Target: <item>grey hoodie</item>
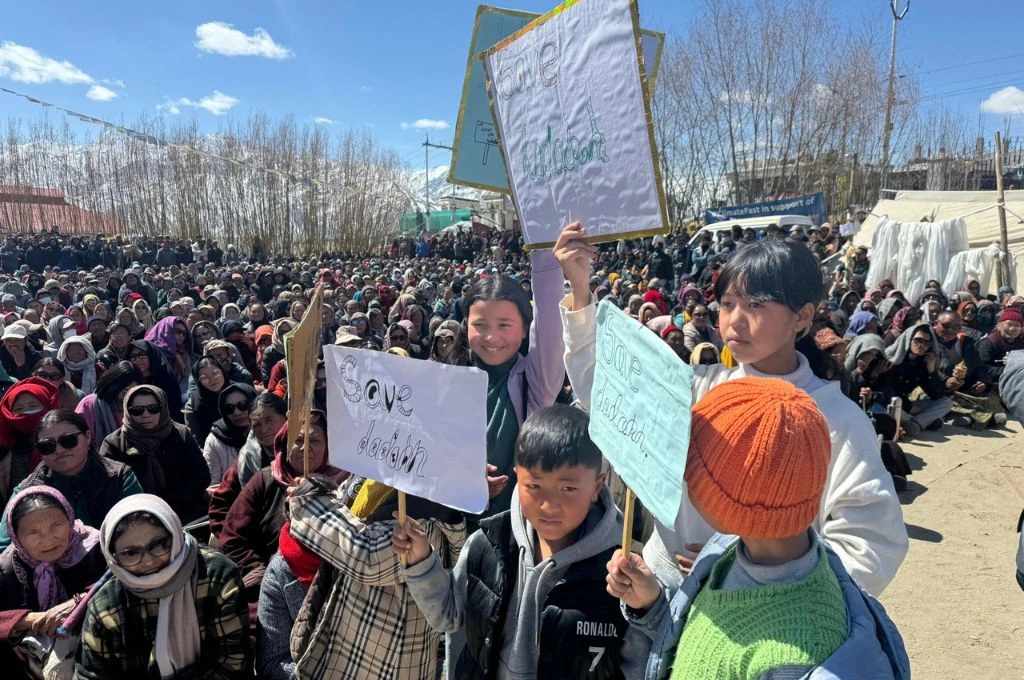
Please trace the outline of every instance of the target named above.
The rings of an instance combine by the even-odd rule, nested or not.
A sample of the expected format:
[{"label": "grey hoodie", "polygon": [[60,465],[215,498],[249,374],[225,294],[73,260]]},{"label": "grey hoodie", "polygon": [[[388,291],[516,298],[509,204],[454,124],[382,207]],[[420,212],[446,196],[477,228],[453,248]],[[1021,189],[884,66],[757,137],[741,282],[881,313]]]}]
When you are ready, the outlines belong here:
[{"label": "grey hoodie", "polygon": [[[503,627],[503,643],[496,672],[500,680],[531,680],[537,677],[541,615],[547,595],[561,580],[570,566],[619,545],[622,537],[622,518],[607,488],[603,486],[598,500],[592,507],[584,523],[582,534],[576,542],[539,563],[534,562],[534,530],[520,510],[518,487],[514,490],[510,509],[513,534],[519,547],[519,563],[513,601],[509,605]],[[487,539],[479,529],[468,539],[452,572],[446,572],[436,554],[405,570],[406,583],[413,598],[431,626],[448,633],[458,631],[463,625],[468,579],[467,566],[471,554],[487,548]],[[650,648],[650,639],[630,626],[622,646],[622,669],[627,678],[641,678]],[[458,660],[448,659],[451,666]]]}]

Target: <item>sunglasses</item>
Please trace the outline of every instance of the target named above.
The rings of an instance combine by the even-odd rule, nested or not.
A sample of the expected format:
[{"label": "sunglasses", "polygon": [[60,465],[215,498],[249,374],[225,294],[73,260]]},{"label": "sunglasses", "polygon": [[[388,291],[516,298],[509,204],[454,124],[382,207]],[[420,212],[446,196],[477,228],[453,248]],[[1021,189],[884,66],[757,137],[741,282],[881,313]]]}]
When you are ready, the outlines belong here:
[{"label": "sunglasses", "polygon": [[229,416],[238,411],[247,413],[251,407],[251,401],[238,402],[240,403],[225,403],[223,407],[224,414]]},{"label": "sunglasses", "polygon": [[148,412],[149,414],[156,415],[162,411],[162,406],[159,404],[149,404],[145,405],[137,405],[129,406],[127,410],[130,415],[137,417],[143,415],[144,412]]},{"label": "sunglasses", "polygon": [[932,343],[932,341],[928,339],[918,338],[912,338],[912,344],[920,346],[930,346]]},{"label": "sunglasses", "polygon": [[80,436],[84,434],[83,432],[72,432],[61,435],[55,439],[44,439],[36,442],[35,447],[41,456],[47,456],[55,454],[59,446],[62,450],[69,450],[77,446]]},{"label": "sunglasses", "polygon": [[691,315],[695,318],[705,318],[709,315],[706,313],[694,313]]},{"label": "sunglasses", "polygon": [[64,376],[60,373],[54,372],[55,373],[45,372],[39,372],[35,374],[35,376],[49,381],[62,380]]},{"label": "sunglasses", "polygon": [[144,358],[148,358],[148,354],[144,353],[138,353],[130,356],[128,360],[133,361],[139,360]]},{"label": "sunglasses", "polygon": [[127,568],[133,567],[139,564],[147,554],[155,558],[163,557],[169,553],[172,545],[172,540],[170,535],[156,539],[144,547],[130,547],[118,552],[113,555],[120,566]]}]

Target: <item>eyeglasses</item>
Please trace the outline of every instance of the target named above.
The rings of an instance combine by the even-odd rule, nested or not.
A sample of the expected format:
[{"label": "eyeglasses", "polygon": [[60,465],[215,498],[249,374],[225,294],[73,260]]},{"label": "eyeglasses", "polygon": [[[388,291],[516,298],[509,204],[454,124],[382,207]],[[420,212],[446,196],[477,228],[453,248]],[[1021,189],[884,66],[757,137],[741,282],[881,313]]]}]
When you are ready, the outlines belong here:
[{"label": "eyeglasses", "polygon": [[223,379],[223,374],[202,374],[199,377],[199,381],[204,383],[211,382],[217,379],[218,375],[220,375]]},{"label": "eyeglasses", "polygon": [[694,313],[691,315],[695,318],[705,318],[709,315],[706,313]]},{"label": "eyeglasses", "polygon": [[130,361],[134,361],[146,358],[148,358],[148,354],[144,353],[138,353],[131,355],[129,358]]},{"label": "eyeglasses", "polygon": [[44,439],[36,442],[35,447],[41,456],[47,456],[55,454],[59,446],[62,450],[69,450],[77,446],[80,436],[84,434],[83,432],[72,432],[61,435],[55,439]]},{"label": "eyeglasses", "polygon": [[224,414],[229,416],[237,411],[246,413],[250,410],[252,401],[246,401],[234,403],[226,402],[223,407]]},{"label": "eyeglasses", "polygon": [[930,339],[922,338],[915,338],[911,339],[913,344],[919,346],[929,346],[933,343]]},{"label": "eyeglasses", "polygon": [[47,372],[38,372],[34,374],[36,377],[51,381],[62,380],[64,376],[60,373],[54,372],[53,373]]},{"label": "eyeglasses", "polygon": [[161,413],[163,407],[159,404],[148,404],[144,405],[137,405],[129,406],[127,410],[129,414],[135,417],[141,416],[145,412],[154,415]]},{"label": "eyeglasses", "polygon": [[133,567],[141,563],[147,553],[151,557],[157,558],[165,556],[170,552],[172,541],[170,534],[162,537],[154,540],[144,547],[130,547],[118,552],[114,553],[115,559],[120,566],[127,568]]}]

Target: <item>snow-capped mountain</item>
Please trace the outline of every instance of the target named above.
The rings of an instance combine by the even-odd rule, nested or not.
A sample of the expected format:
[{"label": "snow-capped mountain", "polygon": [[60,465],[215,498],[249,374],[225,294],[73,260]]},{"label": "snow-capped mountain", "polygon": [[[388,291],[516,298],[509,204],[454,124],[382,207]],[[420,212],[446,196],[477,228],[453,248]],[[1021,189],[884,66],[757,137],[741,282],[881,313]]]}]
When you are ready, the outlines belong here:
[{"label": "snow-capped mountain", "polygon": [[429,187],[429,197],[431,206],[436,209],[442,199],[454,197],[462,199],[475,200],[481,200],[495,198],[497,194],[474,188],[450,184],[447,180],[449,165],[438,165],[427,171],[423,169],[407,171],[404,176],[403,186],[412,203],[412,210],[425,210],[427,192]]}]

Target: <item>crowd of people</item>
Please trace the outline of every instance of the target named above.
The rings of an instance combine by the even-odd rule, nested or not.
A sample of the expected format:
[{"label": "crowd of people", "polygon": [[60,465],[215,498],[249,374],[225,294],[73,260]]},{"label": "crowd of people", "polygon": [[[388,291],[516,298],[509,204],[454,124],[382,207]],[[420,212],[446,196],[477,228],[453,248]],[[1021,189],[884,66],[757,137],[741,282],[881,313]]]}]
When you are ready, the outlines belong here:
[{"label": "crowd of people", "polygon": [[[520,236],[491,230],[397,239],[379,254],[326,253],[302,261],[222,249],[212,240],[9,235],[0,250],[0,548],[0,665],[28,678],[437,678],[633,678],[762,677],[777,667],[841,677],[910,677],[900,636],[877,602],[909,547],[896,492],[911,473],[897,441],[940,427],[997,428],[1007,421],[999,385],[1009,352],[1022,348],[1023,299],[1007,289],[987,298],[974,280],[948,295],[933,281],[919,300],[907,300],[889,280],[866,291],[867,251],[851,250],[834,273],[823,274],[821,260],[848,247],[833,229],[704,232],[691,249],[689,233],[594,247],[579,224],[565,228],[554,249],[525,252]],[[318,365],[308,437],[289,444],[286,336],[303,319],[316,285],[323,289],[322,342],[486,371],[488,511],[472,517],[421,498],[409,498],[408,521],[399,526],[395,490],[331,465],[325,368]],[[643,552],[621,551],[623,487],[587,434],[598,303],[608,299],[656,333],[697,376],[684,499],[674,526],[659,524],[640,506],[632,531]]]}]

